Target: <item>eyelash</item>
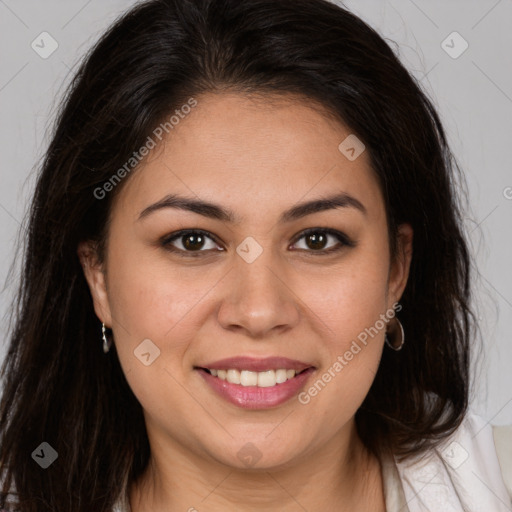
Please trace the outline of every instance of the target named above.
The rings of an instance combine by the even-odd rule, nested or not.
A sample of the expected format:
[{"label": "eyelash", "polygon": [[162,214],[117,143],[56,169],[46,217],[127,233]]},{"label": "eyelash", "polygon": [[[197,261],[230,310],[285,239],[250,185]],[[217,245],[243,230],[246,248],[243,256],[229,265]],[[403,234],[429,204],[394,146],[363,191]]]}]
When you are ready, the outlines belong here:
[{"label": "eyelash", "polygon": [[[207,250],[187,251],[172,246],[171,243],[176,240],[190,234],[199,234],[209,238],[218,245],[221,245],[212,234],[206,231],[199,229],[188,229],[175,232],[168,235],[161,239],[161,245],[167,250],[177,254],[181,257],[201,257],[203,253],[209,253],[212,249]],[[299,233],[292,243],[295,244],[304,237],[312,233],[321,233],[333,236],[342,244],[333,248],[317,250],[298,249],[303,251],[317,255],[328,255],[339,251],[345,247],[355,247],[356,244],[343,233],[339,231],[329,228],[309,228]]]}]

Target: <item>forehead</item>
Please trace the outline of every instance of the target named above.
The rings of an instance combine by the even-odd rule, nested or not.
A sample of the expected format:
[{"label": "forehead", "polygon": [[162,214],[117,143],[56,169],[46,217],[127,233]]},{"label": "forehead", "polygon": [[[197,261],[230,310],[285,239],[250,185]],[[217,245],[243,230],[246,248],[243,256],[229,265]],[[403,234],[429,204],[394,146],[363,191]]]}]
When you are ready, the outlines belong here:
[{"label": "forehead", "polygon": [[263,204],[288,205],[303,199],[311,199],[341,191],[356,196],[362,201],[373,203],[381,201],[380,192],[367,152],[363,151],[356,159],[349,159],[344,151],[339,150],[340,143],[354,137],[349,128],[329,115],[320,105],[303,97],[250,95],[232,93],[208,94],[197,96],[197,105],[179,120],[129,179],[121,194],[120,207],[141,211],[144,207],[170,193],[178,193],[204,198],[216,198],[216,202],[223,202],[243,217],[252,210],[261,212]]}]

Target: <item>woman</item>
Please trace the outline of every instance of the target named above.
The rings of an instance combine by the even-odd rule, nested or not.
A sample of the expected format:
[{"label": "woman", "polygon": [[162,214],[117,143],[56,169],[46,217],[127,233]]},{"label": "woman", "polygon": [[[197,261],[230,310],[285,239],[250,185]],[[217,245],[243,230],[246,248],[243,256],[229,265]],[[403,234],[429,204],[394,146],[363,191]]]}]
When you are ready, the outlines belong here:
[{"label": "woman", "polygon": [[[435,109],[381,37],[353,14],[324,0],[152,0],[138,5],[115,23],[88,55],[69,88],[40,174],[32,206],[25,262],[11,344],[4,368],[1,434],[4,505],[27,511],[81,511],[364,510],[510,510],[510,499],[503,476],[509,460],[499,459],[491,427],[468,411],[469,363],[476,328],[471,307],[471,266],[456,189],[459,175]],[[499,447],[505,431],[494,432]]]}]

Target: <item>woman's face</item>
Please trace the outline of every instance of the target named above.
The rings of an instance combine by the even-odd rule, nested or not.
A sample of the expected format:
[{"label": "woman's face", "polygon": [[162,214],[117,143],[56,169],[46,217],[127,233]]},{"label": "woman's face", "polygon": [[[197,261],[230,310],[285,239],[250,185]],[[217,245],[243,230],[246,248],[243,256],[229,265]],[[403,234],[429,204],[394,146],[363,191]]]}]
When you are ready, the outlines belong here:
[{"label": "woman's face", "polygon": [[[126,378],[143,408],[152,447],[165,445],[188,455],[237,467],[275,468],[305,459],[346,433],[375,376],[383,347],[385,329],[382,325],[405,288],[411,254],[412,233],[408,225],[401,226],[400,259],[391,265],[384,202],[367,153],[350,138],[339,148],[351,131],[312,108],[305,100],[275,99],[271,104],[232,93],[197,96],[197,106],[172,129],[163,146],[158,147],[127,180],[113,204],[105,266],[85,265],[98,318],[113,329],[115,346]],[[163,202],[170,194],[181,200],[215,204],[193,210]],[[202,368],[229,370],[226,381],[211,375]],[[320,207],[302,205],[336,196],[338,200]],[[202,230],[202,234],[186,234],[171,240],[173,233],[184,230]],[[83,243],[80,250],[84,260],[88,246]],[[307,371],[293,378],[291,369]],[[220,211],[229,212],[234,218],[228,221]],[[289,360],[260,361],[268,358],[285,358]],[[225,362],[226,358],[247,358]]]}]

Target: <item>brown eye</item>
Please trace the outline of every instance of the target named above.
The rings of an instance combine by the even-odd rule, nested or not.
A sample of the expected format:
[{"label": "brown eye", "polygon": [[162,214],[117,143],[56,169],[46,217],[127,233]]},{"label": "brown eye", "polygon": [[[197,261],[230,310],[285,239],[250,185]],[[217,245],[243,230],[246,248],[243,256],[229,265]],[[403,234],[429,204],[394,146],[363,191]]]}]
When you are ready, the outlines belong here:
[{"label": "brown eye", "polygon": [[214,250],[223,250],[207,232],[200,230],[183,230],[165,237],[161,242],[162,246],[169,251],[179,253],[180,255],[191,256],[198,256],[204,253]]},{"label": "brown eye", "polygon": [[205,242],[205,238],[202,234],[198,233],[192,233],[190,234],[184,235],[180,238],[185,241],[181,243],[186,249],[191,250],[197,250],[202,248]]},{"label": "brown eye", "polygon": [[[320,254],[324,254],[334,252],[345,247],[355,247],[355,242],[351,241],[345,234],[336,230],[324,228],[313,228],[302,232],[300,237],[297,238],[295,244],[304,238],[305,247],[299,247],[299,249],[308,252]],[[338,241],[338,243],[333,244],[330,240]]]},{"label": "brown eye", "polygon": [[305,235],[306,244],[309,248],[317,250],[324,249],[327,242],[327,237],[325,233],[319,232],[316,232]]}]

